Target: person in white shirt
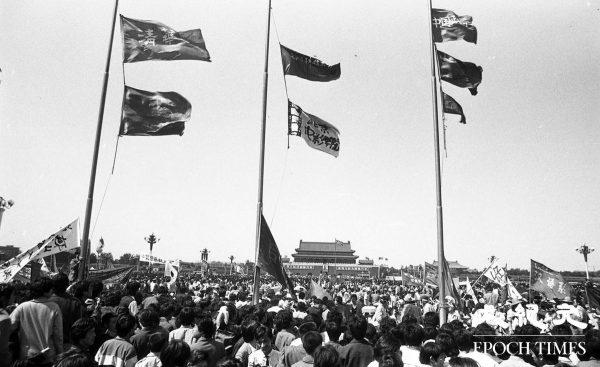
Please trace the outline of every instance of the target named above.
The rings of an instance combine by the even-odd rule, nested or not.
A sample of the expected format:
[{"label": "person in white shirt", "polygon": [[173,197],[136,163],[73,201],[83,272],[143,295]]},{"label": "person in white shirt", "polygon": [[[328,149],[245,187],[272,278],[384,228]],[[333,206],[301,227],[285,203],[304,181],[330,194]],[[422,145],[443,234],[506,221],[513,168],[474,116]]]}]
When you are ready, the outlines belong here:
[{"label": "person in white shirt", "polygon": [[262,325],[257,328],[256,333],[257,338],[256,339],[260,346],[260,348],[250,354],[248,360],[248,367],[256,367],[273,366],[277,365],[280,356],[280,352],[273,349],[272,343],[273,337],[270,329]]}]

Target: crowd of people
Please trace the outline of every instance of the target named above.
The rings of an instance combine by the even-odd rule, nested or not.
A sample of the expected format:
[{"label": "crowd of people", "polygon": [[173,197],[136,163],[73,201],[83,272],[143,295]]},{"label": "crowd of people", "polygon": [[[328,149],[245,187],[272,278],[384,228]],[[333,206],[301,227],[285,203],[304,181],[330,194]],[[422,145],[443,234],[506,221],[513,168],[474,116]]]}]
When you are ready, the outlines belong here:
[{"label": "crowd of people", "polygon": [[[433,288],[425,286],[403,286],[395,282],[375,279],[319,282],[319,297],[315,296],[314,283],[310,278],[294,278],[295,290],[287,290],[267,280],[260,288],[260,301],[254,304],[251,279],[239,275],[221,276],[180,275],[175,284],[165,278],[139,274],[124,284],[103,284],[97,280],[71,283],[65,274],[43,277],[29,284],[12,283],[0,284],[0,367],[82,367],[103,366],[126,367],[239,367],[270,366],[293,367],[387,367],[408,366],[457,367],[600,366],[600,333],[595,310],[585,307],[578,295],[562,300],[546,300],[537,296],[530,299],[507,299],[497,285],[487,284],[467,294],[461,291],[460,299],[447,298],[447,322],[440,325],[438,301]],[[503,337],[534,342],[554,335],[552,342],[577,340],[585,347],[575,351],[559,347],[556,352],[537,352],[533,350],[499,348],[482,351],[477,348],[478,343],[491,345]]]}]

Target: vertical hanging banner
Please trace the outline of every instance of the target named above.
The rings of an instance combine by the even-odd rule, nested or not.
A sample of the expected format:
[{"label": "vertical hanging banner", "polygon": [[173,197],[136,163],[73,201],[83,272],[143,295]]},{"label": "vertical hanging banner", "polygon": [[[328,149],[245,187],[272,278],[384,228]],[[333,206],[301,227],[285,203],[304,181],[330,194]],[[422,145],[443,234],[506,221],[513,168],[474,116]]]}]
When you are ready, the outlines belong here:
[{"label": "vertical hanging banner", "polygon": [[144,21],[127,18],[121,15],[121,28],[123,39],[123,62],[127,63],[151,60],[192,60],[211,61],[200,29],[196,29],[179,32],[161,23],[153,21]]},{"label": "vertical hanging banner", "polygon": [[437,287],[438,283],[438,271],[437,267],[425,261],[424,268],[423,280],[426,285],[435,286]]},{"label": "vertical hanging banner", "polygon": [[339,79],[341,72],[340,64],[339,63],[332,66],[327,65],[318,59],[297,52],[280,44],[284,76],[285,75],[294,75],[306,80],[322,82],[326,82]]},{"label": "vertical hanging banner", "polygon": [[174,92],[151,92],[124,86],[123,106],[120,130],[119,135],[140,136],[183,135],[185,124],[191,117],[191,105],[189,101],[179,94]]},{"label": "vertical hanging banner", "polygon": [[284,268],[281,260],[281,256],[277,245],[264,217],[261,215],[260,241],[259,247],[258,266],[276,279],[283,287],[287,287],[289,290],[293,290],[293,285]]},{"label": "vertical hanging banner", "polygon": [[458,16],[452,11],[441,9],[432,9],[432,29],[434,42],[442,42],[458,40],[462,40],[473,43],[477,43],[477,31],[476,27],[472,25],[472,17],[467,15],[463,16]]},{"label": "vertical hanging banner", "polygon": [[31,248],[0,265],[0,283],[8,282],[24,267],[31,261],[35,261],[47,256],[73,249],[79,246],[78,229],[78,218],[76,220]]},{"label": "vertical hanging banner", "polygon": [[288,134],[302,137],[309,146],[316,149],[338,158],[340,145],[339,132],[334,126],[323,120],[313,115],[304,112],[301,108],[288,100]]}]

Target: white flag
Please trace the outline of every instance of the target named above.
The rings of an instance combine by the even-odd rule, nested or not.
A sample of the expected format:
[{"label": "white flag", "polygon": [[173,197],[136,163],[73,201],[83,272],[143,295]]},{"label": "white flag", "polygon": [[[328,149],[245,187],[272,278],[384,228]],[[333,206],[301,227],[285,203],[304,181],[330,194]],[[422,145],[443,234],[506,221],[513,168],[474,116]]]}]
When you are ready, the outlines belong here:
[{"label": "white flag", "polygon": [[505,286],[507,283],[507,278],[505,266],[503,268],[501,265],[499,259],[496,258],[484,273],[484,275],[492,281],[500,285],[501,286]]},{"label": "white flag", "polygon": [[474,291],[468,277],[467,276],[466,283],[466,294],[467,294],[471,295],[472,299],[476,302],[477,302],[477,299]]},{"label": "white flag", "polygon": [[11,281],[15,275],[31,261],[35,261],[47,256],[66,251],[79,246],[78,229],[78,220],[76,220],[33,247],[0,265],[0,283],[5,283]]},{"label": "white flag", "polygon": [[520,300],[524,298],[522,296],[514,286],[508,277],[506,277],[508,288],[508,297],[511,299],[513,299]]}]

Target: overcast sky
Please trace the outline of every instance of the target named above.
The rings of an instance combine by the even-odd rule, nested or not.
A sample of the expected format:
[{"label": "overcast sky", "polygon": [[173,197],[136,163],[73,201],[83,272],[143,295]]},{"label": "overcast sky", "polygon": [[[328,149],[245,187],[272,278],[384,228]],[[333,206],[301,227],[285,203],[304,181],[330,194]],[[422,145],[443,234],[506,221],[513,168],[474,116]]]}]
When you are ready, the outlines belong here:
[{"label": "overcast sky", "polygon": [[[415,264],[436,259],[435,176],[431,98],[428,1],[310,1],[274,0],[270,61],[264,192],[264,213],[282,253],[290,255],[301,241],[349,241],[360,257],[387,257],[391,265]],[[558,270],[583,269],[583,259],[574,249],[584,243],[600,248],[600,46],[598,34],[600,0],[460,1],[433,1],[433,6],[472,16],[478,31],[478,45],[459,41],[439,44],[439,49],[463,61],[475,62],[483,67],[483,80],[477,95],[445,83],[441,87],[462,105],[469,124],[460,126],[454,116],[448,116],[442,178],[446,258],[481,269],[492,254],[508,262],[509,267],[529,267],[530,257]],[[159,21],[178,30],[201,28],[213,61],[151,61],[122,65],[122,44],[118,22],[113,47],[92,220],[94,247],[101,235],[113,254],[148,252],[144,237],[153,232],[161,239],[153,253],[159,257],[197,261],[202,247],[210,249],[209,259],[253,260],[254,248],[267,0],[186,1],[120,0],[119,13],[134,19]],[[99,105],[113,10],[110,0],[84,1],[2,0],[0,6],[0,196],[14,200],[16,205],[5,213],[0,232],[0,245],[30,247],[79,216],[82,230]],[[341,62],[341,79],[324,84],[290,77],[286,80],[290,99],[310,113],[330,122],[342,132],[338,159],[308,147],[301,138],[292,136],[287,150],[287,106],[278,40],[284,45],[330,64]],[[129,86],[150,91],[176,91],[192,103],[192,115],[183,136],[120,138],[114,176],[110,176],[119,125],[124,76]],[[590,256],[590,267],[600,269],[600,251]]]}]

